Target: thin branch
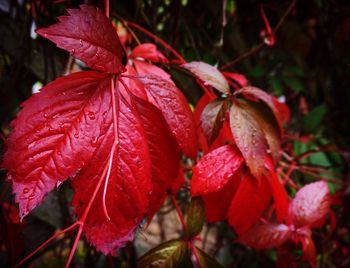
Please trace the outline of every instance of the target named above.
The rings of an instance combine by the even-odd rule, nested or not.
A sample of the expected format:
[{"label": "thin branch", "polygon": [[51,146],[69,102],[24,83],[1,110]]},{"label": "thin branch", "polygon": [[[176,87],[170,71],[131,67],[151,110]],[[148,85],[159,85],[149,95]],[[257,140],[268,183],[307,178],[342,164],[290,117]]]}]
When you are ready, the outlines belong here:
[{"label": "thin branch", "polygon": [[[248,51],[241,55],[237,58],[221,67],[220,70],[224,70],[229,68],[241,61],[256,53],[266,46],[267,45],[263,42],[252,48]],[[272,31],[273,35],[275,35],[278,30],[284,22],[287,17],[296,3],[296,0],[292,0],[292,1],[285,12],[280,19],[273,30]]]}]

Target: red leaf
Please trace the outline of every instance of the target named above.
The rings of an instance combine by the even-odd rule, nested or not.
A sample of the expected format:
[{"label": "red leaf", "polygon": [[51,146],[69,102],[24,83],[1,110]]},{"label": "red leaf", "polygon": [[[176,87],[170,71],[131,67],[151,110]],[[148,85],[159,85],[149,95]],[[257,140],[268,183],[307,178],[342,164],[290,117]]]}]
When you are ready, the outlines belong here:
[{"label": "red leaf", "polygon": [[[147,140],[141,123],[136,111],[127,103],[121,97],[120,102],[119,122],[118,127],[119,144],[113,159],[112,167],[106,194],[106,206],[111,217],[110,221],[107,220],[103,211],[102,202],[102,197],[103,187],[98,191],[96,201],[92,203],[92,207],[86,219],[84,227],[87,239],[98,248],[97,249],[105,254],[114,254],[117,249],[132,239],[134,230],[137,228],[145,214],[148,207],[149,194],[152,190],[150,160],[148,152]],[[96,145],[96,150],[92,159],[91,164],[82,169],[72,181],[75,194],[73,198],[73,204],[79,218],[81,218],[104,169],[107,164],[114,139],[113,123],[111,110],[109,110],[105,118],[104,125],[107,129],[107,133],[99,138]]]},{"label": "red leaf", "polygon": [[153,62],[160,62],[167,63],[168,61],[166,57],[159,51],[158,51],[156,46],[154,44],[150,43],[146,43],[139,45],[133,49],[133,50],[129,57],[131,58],[135,58],[139,57],[144,59],[149,60]]},{"label": "red leaf", "polygon": [[202,129],[207,140],[209,145],[213,144],[212,143],[218,135],[223,125],[225,118],[226,112],[228,108],[228,102],[223,100],[217,99],[207,104],[204,109],[201,115],[201,119],[200,121]]},{"label": "red leaf", "polygon": [[242,87],[243,87],[247,86],[249,82],[245,76],[241,74],[237,73],[226,72],[222,72],[222,73],[225,77],[234,81],[240,85]]},{"label": "red leaf", "polygon": [[213,192],[202,196],[204,203],[205,209],[205,213],[207,221],[210,222],[222,221],[227,219],[227,214],[232,200],[240,184],[242,175],[242,168],[236,172],[222,188],[218,191]]},{"label": "red leaf", "polygon": [[268,249],[280,246],[288,240],[291,236],[292,232],[289,227],[283,224],[271,223],[265,224],[259,224],[255,226],[242,236],[238,238],[237,242],[241,243],[256,249]]},{"label": "red leaf", "polygon": [[274,167],[269,157],[268,159],[268,156],[265,160],[265,164],[267,168],[269,171],[269,175],[267,179],[270,183],[270,185],[273,197],[276,210],[277,218],[279,222],[282,222],[285,218],[287,214],[288,210],[289,202],[288,195],[285,189],[281,183],[274,169]]},{"label": "red leaf", "polygon": [[43,88],[40,93],[34,95],[22,104],[23,109],[17,114],[17,119],[12,122],[13,130],[6,143],[8,148],[4,158],[4,167],[8,169],[8,178],[13,184],[13,191],[16,195],[16,202],[19,203],[20,214],[22,218],[26,215],[40,203],[45,195],[68,177],[73,177],[79,169],[83,168],[90,160],[96,148],[95,144],[98,138],[106,132],[103,124],[107,111],[110,97],[106,88],[109,84],[108,75],[90,71],[77,73],[55,80]]},{"label": "red leaf", "polygon": [[299,227],[307,225],[311,225],[324,218],[328,214],[330,209],[331,199],[330,193],[326,182],[322,181],[311,183],[302,188],[298,191],[295,197],[290,204],[289,209],[289,220],[297,227]]},{"label": "red leaf", "polygon": [[37,33],[50,40],[56,44],[59,47],[68,51],[77,58],[82,60],[90,67],[96,70],[114,73],[121,73],[124,69],[121,63],[122,53],[121,45],[115,29],[107,17],[95,7],[81,4],[80,9],[67,9],[69,16],[63,16],[59,17],[60,22],[51,26],[37,30]]},{"label": "red leaf", "polygon": [[173,81],[171,80],[171,76],[162,69],[154,65],[147,62],[136,60],[134,60],[133,63],[135,67],[138,74],[143,75],[149,75],[158,76],[167,81],[173,84]]},{"label": "red leaf", "polygon": [[192,196],[203,195],[213,192],[219,191],[221,189],[227,184],[230,179],[237,171],[241,165],[243,161],[243,159],[239,151],[232,145],[225,145],[205,155],[197,164],[193,169],[193,175],[191,181],[191,188]]},{"label": "red leaf", "polygon": [[160,111],[153,105],[142,99],[133,96],[132,101],[140,116],[146,134],[150,156],[152,164],[152,174],[153,190],[150,199],[150,203],[147,214],[150,221],[154,214],[160,207],[166,196],[166,191],[171,188],[173,182],[174,182],[178,175],[180,156],[176,141]]},{"label": "red leaf", "polygon": [[195,158],[197,151],[197,142],[196,131],[194,126],[194,122],[191,111],[184,96],[175,85],[157,76],[150,75],[136,78],[138,80],[143,83],[149,100],[153,104],[160,109],[173,134],[176,138],[177,142],[184,153],[192,158]]},{"label": "red leaf", "polygon": [[283,133],[283,125],[285,122],[286,124],[289,119],[290,115],[289,108],[284,104],[278,101],[275,97],[270,95],[264,91],[258,88],[254,87],[245,87],[240,90],[234,93],[237,94],[242,94],[246,97],[254,101],[262,100],[271,110],[276,118],[280,128],[281,133]]},{"label": "red leaf", "polygon": [[239,101],[234,101],[231,108],[230,113],[230,124],[231,130],[238,148],[239,148],[242,153],[251,172],[255,177],[259,179],[265,172],[264,163],[264,159],[267,154],[267,150],[268,148],[265,136],[265,134],[260,125],[255,112],[250,105],[245,102]]},{"label": "red leaf", "polygon": [[248,171],[244,176],[241,183],[231,204],[228,213],[229,223],[235,230],[238,234],[242,234],[249,230],[260,218],[262,214],[266,208],[270,200],[271,195],[271,191],[268,183],[263,176],[259,183]]},{"label": "red leaf", "polygon": [[190,71],[191,72],[204,82],[204,85],[208,85],[213,87],[221,92],[226,94],[230,94],[230,91],[229,86],[227,81],[221,72],[216,68],[206,63],[197,61],[192,61],[194,62],[187,63],[182,65],[182,67]]}]

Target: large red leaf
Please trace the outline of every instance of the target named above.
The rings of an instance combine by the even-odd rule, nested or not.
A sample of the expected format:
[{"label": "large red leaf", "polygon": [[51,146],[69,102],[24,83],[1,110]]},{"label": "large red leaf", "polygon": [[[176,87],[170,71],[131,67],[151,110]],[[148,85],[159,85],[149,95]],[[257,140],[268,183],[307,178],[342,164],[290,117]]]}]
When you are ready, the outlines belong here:
[{"label": "large red leaf", "polygon": [[[121,98],[120,103],[118,130],[119,144],[114,156],[108,185],[106,195],[106,207],[111,220],[107,220],[102,207],[103,186],[100,188],[96,198],[86,219],[84,227],[85,233],[88,240],[95,245],[97,249],[105,254],[114,254],[115,250],[122,246],[128,241],[132,239],[134,230],[137,228],[145,214],[148,207],[149,196],[152,190],[150,159],[148,152],[147,138],[136,110]],[[97,141],[95,154],[92,159],[92,165],[87,166],[79,172],[72,182],[75,193],[72,201],[79,219],[81,218],[101,176],[104,168],[107,164],[114,139],[113,123],[111,110],[109,110],[103,123],[108,130],[105,135],[101,136]]]},{"label": "large red leaf", "polygon": [[217,99],[207,104],[201,114],[201,120],[200,118],[201,127],[209,145],[213,144],[212,143],[218,135],[223,124],[225,119],[225,115],[228,107],[228,102],[223,100]]},{"label": "large red leaf", "polygon": [[204,82],[204,85],[208,85],[213,87],[221,92],[226,94],[230,94],[230,91],[229,86],[227,81],[221,72],[216,68],[206,63],[197,61],[192,61],[194,62],[187,63],[182,65],[182,67],[190,71],[191,72]]},{"label": "large red leaf", "polygon": [[316,222],[323,219],[329,213],[331,201],[331,197],[327,183],[323,181],[311,183],[302,188],[298,191],[295,197],[290,204],[289,209],[289,221],[297,227],[299,227],[307,225],[311,225]]},{"label": "large red leaf", "polygon": [[279,222],[282,222],[286,217],[288,210],[289,202],[288,195],[285,189],[279,179],[274,169],[272,162],[269,157],[265,157],[265,164],[267,168],[269,171],[269,175],[267,179],[270,183],[271,190],[273,195],[277,218]]},{"label": "large red leaf", "polygon": [[245,234],[238,238],[237,242],[241,243],[256,249],[267,249],[277,247],[284,243],[290,238],[292,234],[292,230],[287,226],[283,224],[269,223],[265,224],[258,224],[251,229]]},{"label": "large red leaf", "polygon": [[150,102],[160,109],[173,134],[176,138],[177,142],[184,153],[190,157],[195,158],[198,146],[197,141],[195,126],[192,113],[184,96],[175,85],[161,78],[161,77],[149,75],[150,76],[141,76],[136,79],[143,83],[145,89]]},{"label": "large red leaf", "polygon": [[107,17],[95,7],[81,4],[80,9],[68,9],[69,16],[63,16],[59,17],[60,22],[51,26],[37,30],[37,33],[50,40],[56,44],[57,46],[70,52],[73,56],[82,60],[90,67],[97,70],[106,72],[117,73],[122,72],[124,68],[121,63],[122,48],[117,34],[115,29]]},{"label": "large red leaf", "polygon": [[43,88],[40,93],[34,95],[22,104],[23,109],[17,114],[17,119],[12,122],[14,129],[7,140],[7,152],[5,153],[3,166],[8,169],[8,179],[12,181],[13,191],[16,195],[16,201],[19,205],[21,218],[27,214],[41,202],[45,195],[68,177],[73,177],[79,169],[88,164],[96,148],[96,142],[105,131],[103,124],[106,114],[109,109],[109,96],[107,88],[110,80],[107,75],[91,71],[77,73],[55,80]]},{"label": "large red leaf", "polygon": [[210,222],[222,221],[227,219],[227,215],[232,199],[236,192],[240,184],[242,175],[242,169],[238,170],[220,190],[202,196],[204,203],[205,209],[205,213],[207,221]]},{"label": "large red leaf", "polygon": [[243,155],[251,172],[256,178],[260,178],[265,172],[264,163],[264,159],[267,154],[268,147],[264,132],[261,127],[256,117],[256,114],[246,102],[238,101],[233,101],[230,112],[230,127],[236,143]]},{"label": "large red leaf", "polygon": [[235,230],[238,234],[242,234],[249,230],[260,218],[262,214],[267,207],[271,196],[271,192],[269,184],[264,177],[258,182],[248,171],[244,176],[240,185],[233,199],[229,209],[228,214],[229,223]]},{"label": "large red leaf", "polygon": [[288,107],[284,104],[278,101],[275,97],[270,95],[264,91],[258,88],[254,87],[245,87],[240,90],[234,93],[237,94],[242,94],[246,97],[252,100],[258,101],[259,100],[263,101],[271,109],[275,116],[279,125],[282,134],[283,130],[283,123],[285,123],[289,120],[290,114]]},{"label": "large red leaf", "polygon": [[139,114],[147,137],[148,147],[152,164],[152,174],[153,190],[151,196],[147,215],[148,215],[150,221],[154,214],[161,206],[166,196],[166,191],[171,188],[172,184],[178,176],[180,156],[176,141],[169,128],[159,109],[150,103],[137,97],[133,97],[132,102]]},{"label": "large red leaf", "polygon": [[139,57],[144,59],[149,60],[153,62],[162,62],[167,63],[168,61],[166,57],[159,51],[158,51],[156,46],[154,44],[150,43],[143,43],[134,48],[132,52],[129,57],[131,58],[135,58]]},{"label": "large red leaf", "polygon": [[205,155],[197,164],[193,169],[193,175],[191,181],[191,190],[192,196],[203,195],[213,192],[218,191],[226,185],[230,179],[237,171],[241,165],[243,161],[243,157],[235,146],[231,145],[225,145],[218,148]]}]

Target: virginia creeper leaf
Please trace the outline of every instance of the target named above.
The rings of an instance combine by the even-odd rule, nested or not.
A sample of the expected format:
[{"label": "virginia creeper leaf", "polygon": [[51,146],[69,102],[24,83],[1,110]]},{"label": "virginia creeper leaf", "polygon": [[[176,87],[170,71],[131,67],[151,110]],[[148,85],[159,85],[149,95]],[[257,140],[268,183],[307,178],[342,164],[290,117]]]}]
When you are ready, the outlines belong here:
[{"label": "virginia creeper leaf", "polygon": [[200,233],[203,227],[205,220],[205,214],[204,205],[202,199],[199,197],[193,197],[191,200],[188,210],[187,215],[187,223],[189,235],[190,239],[194,237]]},{"label": "virginia creeper leaf", "polygon": [[227,219],[228,211],[233,198],[240,184],[242,176],[242,168],[240,168],[229,180],[227,184],[223,188],[218,191],[207,194],[202,196],[204,202],[205,208],[205,212],[206,218],[209,223],[219,221],[223,221]]},{"label": "virginia creeper leaf", "polygon": [[226,94],[230,94],[230,91],[229,86],[227,81],[221,72],[216,68],[206,63],[197,61],[192,61],[194,62],[187,63],[182,65],[182,67],[188,70],[198,77],[199,79],[203,81],[205,85],[208,85],[213,87],[221,92]]},{"label": "virginia creeper leaf", "polygon": [[255,177],[259,179],[265,172],[264,163],[264,159],[267,154],[268,147],[264,132],[259,124],[257,116],[251,106],[245,102],[237,100],[233,102],[231,107],[230,114],[230,125],[233,136],[238,148],[239,148],[251,172]]},{"label": "virginia creeper leaf", "polygon": [[172,183],[174,182],[178,175],[180,157],[180,153],[176,141],[169,128],[160,110],[150,103],[135,96],[131,100],[140,115],[141,121],[145,130],[148,144],[148,149],[150,154],[152,165],[152,174],[153,190],[151,195],[147,214],[150,221],[154,214],[161,206],[166,196],[166,191],[171,188]]},{"label": "virginia creeper leaf", "polygon": [[207,140],[209,145],[211,145],[219,133],[225,119],[225,116],[229,103],[226,101],[221,100],[217,99],[207,104],[202,112],[200,121],[202,129]]},{"label": "virginia creeper leaf", "polygon": [[283,133],[283,124],[287,122],[289,120],[290,114],[288,107],[284,104],[280,102],[273,96],[258,88],[249,86],[250,87],[245,87],[240,90],[235,92],[235,94],[242,94],[246,97],[250,99],[255,101],[260,100],[264,102],[272,111],[279,125],[281,133]]},{"label": "virginia creeper leaf", "polygon": [[96,70],[113,73],[121,73],[124,69],[121,63],[122,53],[122,48],[117,34],[115,29],[107,17],[95,7],[81,4],[80,9],[67,9],[69,16],[63,16],[59,17],[59,22],[46,28],[37,29],[37,33],[53,42],[59,47],[68,51],[75,57],[85,62],[90,67]]},{"label": "virginia creeper leaf", "polygon": [[22,104],[23,109],[17,114],[17,119],[12,122],[14,129],[7,140],[7,152],[5,153],[3,166],[8,169],[8,179],[12,181],[13,191],[16,195],[16,201],[19,205],[20,214],[22,218],[38,205],[46,195],[59,184],[69,177],[73,177],[79,169],[88,164],[96,148],[95,142],[104,132],[103,128],[104,116],[108,109],[104,102],[109,102],[109,93],[105,90],[110,81],[105,74],[90,71],[77,73],[55,80],[43,88],[40,93],[34,95]]},{"label": "virginia creeper leaf", "polygon": [[292,223],[297,227],[299,227],[307,225],[311,225],[316,222],[324,218],[328,213],[330,209],[331,199],[329,189],[326,182],[322,181],[311,183],[302,188],[297,192],[295,197],[292,201],[289,206],[289,218]]},{"label": "virginia creeper leaf", "polygon": [[149,101],[162,111],[162,113],[178,143],[180,148],[184,153],[192,158],[195,158],[197,151],[198,144],[197,146],[196,130],[195,130],[193,117],[190,109],[184,96],[175,85],[157,76],[153,76],[141,76],[136,79],[142,82],[146,90]]},{"label": "virginia creeper leaf", "polygon": [[246,87],[247,86],[249,82],[245,76],[241,74],[237,73],[227,72],[222,72],[222,73],[226,79],[227,78],[233,80],[237,83],[242,87]]},{"label": "virginia creeper leaf", "polygon": [[136,58],[138,57],[158,63],[158,62],[162,62],[167,63],[168,61],[166,57],[159,51],[158,51],[156,46],[154,44],[150,43],[143,43],[134,48],[132,52],[129,57],[132,58]]},{"label": "virginia creeper leaf", "polygon": [[187,243],[184,241],[176,240],[172,240],[161,244],[151,250],[141,257],[138,261],[138,268],[146,268],[175,267],[189,267],[189,268],[193,267],[190,256]]},{"label": "virginia creeper leaf", "polygon": [[287,193],[285,189],[281,183],[274,169],[272,162],[268,156],[266,159],[265,157],[265,164],[269,172],[267,179],[270,183],[271,190],[273,195],[277,218],[279,222],[281,222],[286,218],[288,211],[289,201]]},{"label": "virginia creeper leaf", "polygon": [[239,235],[244,233],[250,229],[260,218],[262,214],[266,208],[269,202],[271,196],[271,192],[270,187],[268,183],[264,177],[258,182],[248,171],[244,176],[240,185],[233,199],[229,209],[228,214],[229,223],[235,230]]},{"label": "virginia creeper leaf", "polygon": [[193,175],[191,181],[191,190],[192,196],[203,195],[213,192],[218,191],[224,187],[239,168],[243,161],[243,157],[235,146],[231,145],[224,145],[214,150],[202,157],[202,158],[193,169]]},{"label": "virginia creeper leaf", "polygon": [[220,268],[222,267],[220,263],[219,263],[211,256],[199,248],[197,246],[196,249],[198,254],[200,265],[203,268]]},{"label": "virginia creeper leaf", "polygon": [[[103,186],[99,189],[96,199],[92,204],[91,210],[86,219],[84,228],[87,240],[91,242],[97,249],[105,254],[115,254],[116,249],[122,246],[133,238],[133,233],[140,223],[146,213],[148,206],[149,195],[152,190],[150,158],[148,151],[147,139],[141,122],[136,110],[121,97],[118,116],[119,120],[118,127],[118,132],[119,142],[113,158],[111,173],[107,186],[105,203],[111,220],[107,220],[102,207]],[[111,109],[110,108],[105,116],[104,126],[107,130],[106,133],[97,140],[95,153],[91,161],[94,164],[89,165],[82,169],[72,181],[74,191],[73,204],[79,219],[83,216],[85,210],[102,174],[104,169],[109,161],[109,157],[114,139],[113,122]],[[110,107],[110,102],[104,107]]]},{"label": "virginia creeper leaf", "polygon": [[143,75],[149,75],[158,76],[167,81],[173,84],[173,81],[171,80],[171,76],[162,69],[157,66],[144,61],[137,60],[133,60],[133,64],[138,74]]},{"label": "virginia creeper leaf", "polygon": [[260,223],[255,226],[246,233],[238,238],[237,242],[241,243],[256,249],[267,249],[277,247],[281,245],[287,241],[291,237],[292,233],[289,227],[283,224],[271,223],[264,224]]}]

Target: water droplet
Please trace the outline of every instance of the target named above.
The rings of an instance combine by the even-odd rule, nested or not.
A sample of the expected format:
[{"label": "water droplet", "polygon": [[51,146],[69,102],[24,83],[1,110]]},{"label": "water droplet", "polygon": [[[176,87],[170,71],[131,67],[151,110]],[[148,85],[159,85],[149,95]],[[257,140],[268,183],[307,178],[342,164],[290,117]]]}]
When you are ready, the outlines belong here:
[{"label": "water droplet", "polygon": [[58,155],[62,155],[61,151],[58,151],[57,153]]},{"label": "water droplet", "polygon": [[50,116],[46,113],[44,113],[44,118],[48,118]]},{"label": "water droplet", "polygon": [[73,55],[75,54],[75,49],[73,49],[69,52]]},{"label": "water droplet", "polygon": [[254,145],[256,144],[256,140],[253,139],[252,142],[253,146]]},{"label": "water droplet", "polygon": [[97,53],[96,52],[95,57],[98,57],[100,55]]},{"label": "water droplet", "polygon": [[77,132],[75,132],[74,135],[75,138],[78,138],[79,137],[79,133]]},{"label": "water droplet", "polygon": [[33,193],[28,196],[28,200],[33,200],[35,196],[35,194]]},{"label": "water droplet", "polygon": [[79,41],[79,42],[82,47],[83,43],[82,39],[79,40]]},{"label": "water droplet", "polygon": [[105,112],[104,111],[102,115],[104,116],[102,117],[106,117],[107,113],[107,111],[106,111]]},{"label": "water droplet", "polygon": [[92,120],[96,119],[95,118],[95,113],[91,112],[88,112],[88,117]]},{"label": "water droplet", "polygon": [[93,136],[91,140],[91,145],[94,147],[98,146],[97,145],[97,140],[98,140],[96,136]]},{"label": "water droplet", "polygon": [[25,187],[23,190],[23,194],[27,194],[29,192],[29,188]]}]

